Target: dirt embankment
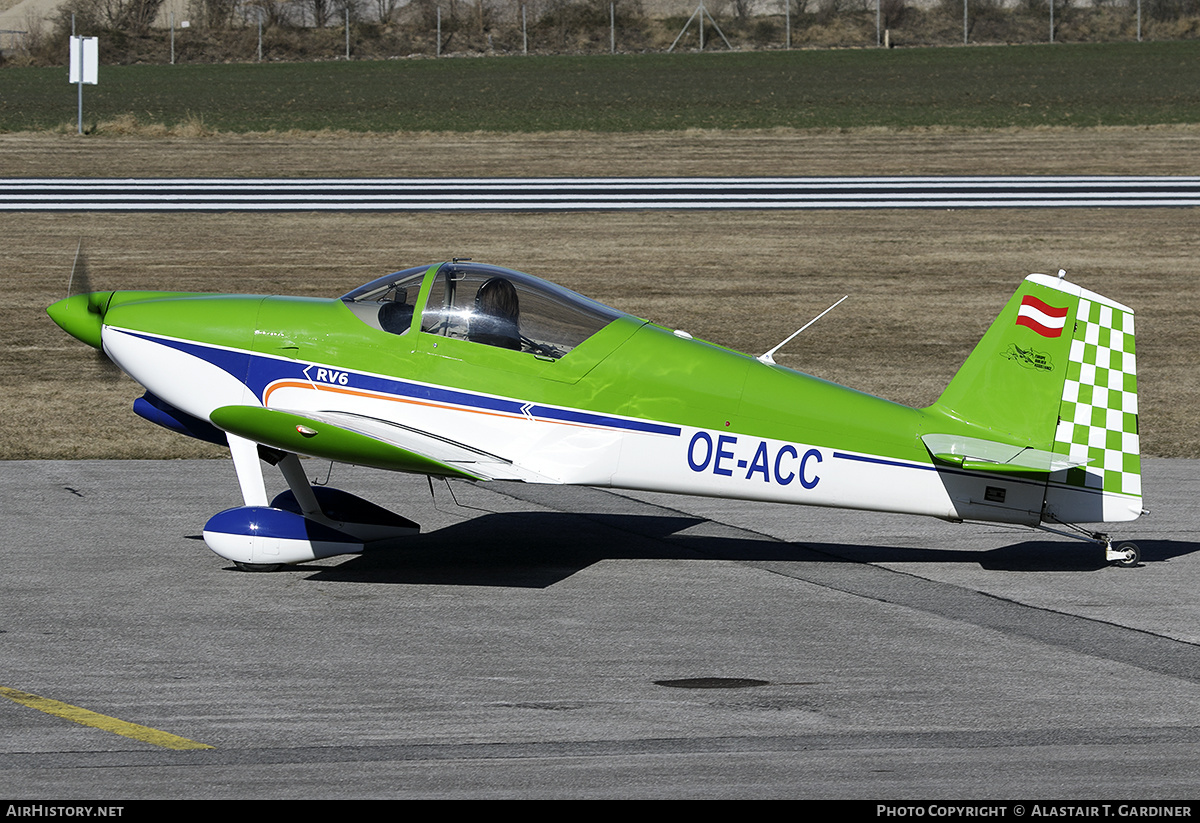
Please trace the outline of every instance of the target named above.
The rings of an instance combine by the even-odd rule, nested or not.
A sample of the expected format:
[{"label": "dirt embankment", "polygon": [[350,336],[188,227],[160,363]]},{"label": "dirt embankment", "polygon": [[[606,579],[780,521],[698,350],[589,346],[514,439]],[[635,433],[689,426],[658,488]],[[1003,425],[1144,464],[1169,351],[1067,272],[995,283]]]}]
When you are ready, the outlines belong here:
[{"label": "dirt embankment", "polygon": [[690,131],[632,134],[548,133],[524,134],[461,133],[375,134],[346,133],[192,134],[131,126],[125,135],[118,123],[104,125],[105,136],[34,134],[0,134],[0,176],[165,177],[205,176],[266,177],[645,176],[749,176],[1047,174],[1120,174],[1191,175],[1200,171],[1200,126],[1115,127],[978,130],[944,128],[899,131],[887,129],[836,130]]}]

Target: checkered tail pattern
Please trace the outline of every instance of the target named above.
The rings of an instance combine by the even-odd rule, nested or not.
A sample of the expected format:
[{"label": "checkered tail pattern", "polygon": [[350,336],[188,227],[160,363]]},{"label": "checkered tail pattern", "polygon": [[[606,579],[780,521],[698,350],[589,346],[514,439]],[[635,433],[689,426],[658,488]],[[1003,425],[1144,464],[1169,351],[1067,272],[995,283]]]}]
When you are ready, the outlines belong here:
[{"label": "checkered tail pattern", "polygon": [[1054,451],[1088,464],[1066,471],[1066,485],[1126,495],[1141,496],[1136,368],[1133,313],[1120,306],[1082,297],[1079,302],[1060,409]]}]

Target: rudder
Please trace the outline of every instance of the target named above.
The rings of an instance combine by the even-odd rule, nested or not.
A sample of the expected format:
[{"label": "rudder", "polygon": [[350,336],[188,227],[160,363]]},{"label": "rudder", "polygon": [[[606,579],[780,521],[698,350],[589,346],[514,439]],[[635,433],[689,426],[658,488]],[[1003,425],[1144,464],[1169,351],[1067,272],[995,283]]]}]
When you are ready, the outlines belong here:
[{"label": "rudder", "polygon": [[1088,290],[1080,289],[1053,450],[1085,465],[1053,474],[1048,488],[1046,510],[1048,517],[1064,522],[1097,522],[1135,519],[1142,512],[1134,317],[1132,309]]}]

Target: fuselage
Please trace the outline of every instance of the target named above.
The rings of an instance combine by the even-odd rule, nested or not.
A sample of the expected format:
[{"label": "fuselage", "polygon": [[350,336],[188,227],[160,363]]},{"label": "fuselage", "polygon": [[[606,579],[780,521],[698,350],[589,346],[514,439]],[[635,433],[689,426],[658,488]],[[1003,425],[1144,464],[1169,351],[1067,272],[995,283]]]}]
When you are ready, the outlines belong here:
[{"label": "fuselage", "polygon": [[341,300],[248,296],[149,296],[148,300],[118,299],[104,317],[103,344],[112,359],[154,395],[202,420],[223,406],[258,405],[300,413],[336,412],[379,421],[488,454],[503,468],[496,477],[904,512],[952,518],[959,516],[920,439],[926,414],[629,317],[618,317],[558,360],[426,333],[415,327],[402,336],[367,327]]}]

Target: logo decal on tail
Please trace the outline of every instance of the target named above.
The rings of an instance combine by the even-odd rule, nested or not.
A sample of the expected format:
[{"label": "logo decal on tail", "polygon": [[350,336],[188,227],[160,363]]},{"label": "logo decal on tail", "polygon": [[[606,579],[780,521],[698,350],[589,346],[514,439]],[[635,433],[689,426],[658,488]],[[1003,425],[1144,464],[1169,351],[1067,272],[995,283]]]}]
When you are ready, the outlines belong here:
[{"label": "logo decal on tail", "polygon": [[1026,295],[1022,300],[1015,324],[1027,327],[1043,337],[1056,338],[1060,336],[1064,327],[1069,307],[1058,308],[1050,305],[1031,295]]},{"label": "logo decal on tail", "polygon": [[1005,358],[1016,362],[1026,368],[1049,372],[1055,371],[1051,355],[1031,348],[1024,349],[1014,344],[1010,344],[1008,349],[1000,354]]}]

